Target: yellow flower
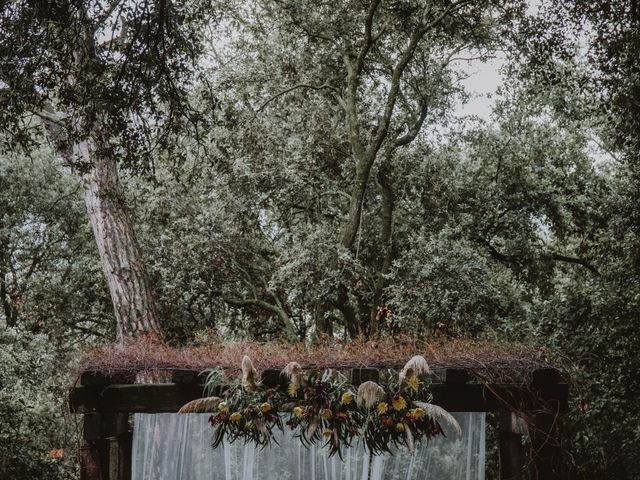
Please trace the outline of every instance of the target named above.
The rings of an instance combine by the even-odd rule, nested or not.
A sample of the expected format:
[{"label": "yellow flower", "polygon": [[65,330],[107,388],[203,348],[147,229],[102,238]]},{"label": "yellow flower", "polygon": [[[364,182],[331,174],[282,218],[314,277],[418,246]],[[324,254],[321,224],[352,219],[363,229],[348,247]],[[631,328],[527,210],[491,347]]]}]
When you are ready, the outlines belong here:
[{"label": "yellow flower", "polygon": [[414,375],[407,379],[408,386],[409,385],[413,390],[417,390],[421,382],[419,380],[417,376]]},{"label": "yellow flower", "polygon": [[304,410],[303,407],[299,406],[298,406],[293,409],[293,411],[294,415],[299,418],[303,415]]},{"label": "yellow flower", "polygon": [[333,430],[328,428],[325,428],[322,433],[323,436],[329,437],[333,434]]},{"label": "yellow flower", "polygon": [[401,396],[397,396],[392,400],[392,404],[393,408],[397,411],[403,410],[407,405],[405,399]]},{"label": "yellow flower", "polygon": [[379,402],[377,406],[377,411],[382,414],[386,413],[388,409],[388,404],[385,402]]},{"label": "yellow flower", "polygon": [[271,405],[267,402],[265,402],[260,405],[260,410],[264,413],[268,413],[271,409]]},{"label": "yellow flower", "polygon": [[400,422],[396,424],[396,431],[400,432],[404,431],[405,427],[404,423]]},{"label": "yellow flower", "polygon": [[333,415],[333,411],[332,413],[331,409],[326,408],[321,410],[321,414],[323,418],[328,419],[330,419]]},{"label": "yellow flower", "polygon": [[234,412],[229,416],[229,420],[233,422],[239,422],[242,417],[242,415],[238,412]]},{"label": "yellow flower", "polygon": [[421,408],[414,408],[409,411],[409,414],[410,418],[414,419],[418,419],[423,418],[426,414],[425,410]]},{"label": "yellow flower", "polygon": [[288,393],[290,397],[296,397],[298,392],[298,385],[291,383],[288,387]]},{"label": "yellow flower", "polygon": [[227,402],[221,402],[218,406],[218,410],[223,413],[227,413],[229,412],[229,408],[226,403]]},{"label": "yellow flower", "polygon": [[351,403],[353,399],[353,395],[351,392],[347,391],[342,394],[342,398],[341,399],[343,404],[346,405],[350,404]]}]

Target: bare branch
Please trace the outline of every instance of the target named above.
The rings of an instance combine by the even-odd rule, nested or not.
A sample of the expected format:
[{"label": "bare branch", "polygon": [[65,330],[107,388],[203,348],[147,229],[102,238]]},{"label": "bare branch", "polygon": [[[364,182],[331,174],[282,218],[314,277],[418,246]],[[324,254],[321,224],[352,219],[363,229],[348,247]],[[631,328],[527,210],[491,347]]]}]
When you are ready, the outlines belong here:
[{"label": "bare branch", "polygon": [[339,100],[341,100],[340,93],[336,88],[330,85],[326,84],[319,85],[303,84],[298,84],[284,90],[273,96],[266,101],[256,110],[256,114],[262,112],[269,104],[282,96],[295,90],[304,88],[318,91],[323,89],[327,89],[332,91],[337,95]]}]

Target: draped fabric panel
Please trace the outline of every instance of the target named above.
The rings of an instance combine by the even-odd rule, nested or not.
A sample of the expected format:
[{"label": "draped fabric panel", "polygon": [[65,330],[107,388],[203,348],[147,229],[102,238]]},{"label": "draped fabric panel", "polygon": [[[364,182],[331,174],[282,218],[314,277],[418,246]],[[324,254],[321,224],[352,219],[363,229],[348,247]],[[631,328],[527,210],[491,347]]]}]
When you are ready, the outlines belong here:
[{"label": "draped fabric panel", "polygon": [[287,430],[276,437],[278,444],[263,449],[238,441],[230,444],[226,443],[215,449],[211,447],[211,427],[208,423],[209,414],[136,414],[134,420],[132,480],[287,480],[291,479],[328,480],[408,480],[427,479],[450,480],[484,480],[485,442],[485,413],[454,413],[462,429],[462,435],[447,431],[447,436],[420,442],[413,454],[406,449],[396,449],[392,455],[371,456],[360,443],[344,450],[342,460],[336,455],[329,457],[326,449],[318,446],[304,447],[291,431]]}]

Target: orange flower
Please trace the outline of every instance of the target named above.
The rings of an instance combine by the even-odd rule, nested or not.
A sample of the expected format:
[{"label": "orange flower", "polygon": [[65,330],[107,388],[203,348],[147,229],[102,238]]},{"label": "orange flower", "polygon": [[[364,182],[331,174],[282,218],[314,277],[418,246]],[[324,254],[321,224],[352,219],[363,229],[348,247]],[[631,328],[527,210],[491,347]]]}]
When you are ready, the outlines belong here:
[{"label": "orange flower", "polygon": [[388,404],[385,402],[379,402],[377,406],[377,411],[381,414],[383,414],[387,412],[388,410]]},{"label": "orange flower", "polygon": [[321,416],[326,419],[330,419],[333,415],[333,413],[331,410],[331,409],[326,408],[321,410]]},{"label": "orange flower", "polygon": [[343,404],[346,405],[350,404],[351,403],[353,399],[353,395],[351,392],[347,391],[342,394],[342,398],[341,399]]},{"label": "orange flower", "polygon": [[45,455],[49,458],[62,458],[64,455],[64,450],[63,448],[59,448],[61,449],[57,449],[51,450]]},{"label": "orange flower", "polygon": [[267,413],[271,410],[271,406],[270,403],[266,402],[265,402],[260,405],[260,409],[263,413]]},{"label": "orange flower", "polygon": [[405,430],[405,426],[404,423],[400,422],[396,424],[396,431],[401,432]]},{"label": "orange flower", "polygon": [[234,412],[229,416],[229,420],[233,422],[237,422],[241,420],[242,416],[239,412]]}]

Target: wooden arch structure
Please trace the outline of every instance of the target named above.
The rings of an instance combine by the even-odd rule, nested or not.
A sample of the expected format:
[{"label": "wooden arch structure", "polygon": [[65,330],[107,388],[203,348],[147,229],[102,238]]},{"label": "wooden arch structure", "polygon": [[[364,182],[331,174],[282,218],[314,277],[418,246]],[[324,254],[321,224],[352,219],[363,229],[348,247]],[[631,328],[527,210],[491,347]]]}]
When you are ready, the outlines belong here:
[{"label": "wooden arch structure", "polygon": [[[561,414],[568,410],[569,389],[558,370],[553,368],[539,368],[508,382],[496,382],[480,381],[474,372],[461,368],[440,368],[432,373],[433,402],[452,412],[493,412],[497,421],[498,442],[501,480],[520,480],[527,474],[532,479],[557,480],[567,477],[567,467],[563,458],[559,422]],[[203,396],[203,378],[199,371],[176,369],[167,372],[168,383],[134,383],[122,376],[89,371],[82,374],[78,385],[71,389],[69,397],[71,412],[83,415],[83,438],[81,448],[81,480],[127,480],[131,479],[132,439],[131,413],[153,413],[176,412],[187,402]],[[357,385],[365,381],[378,379],[378,368],[351,368],[350,373],[352,382]],[[263,382],[271,387],[281,383],[280,370],[270,370],[262,372]],[[530,435],[529,448],[525,451],[523,435]]]}]

